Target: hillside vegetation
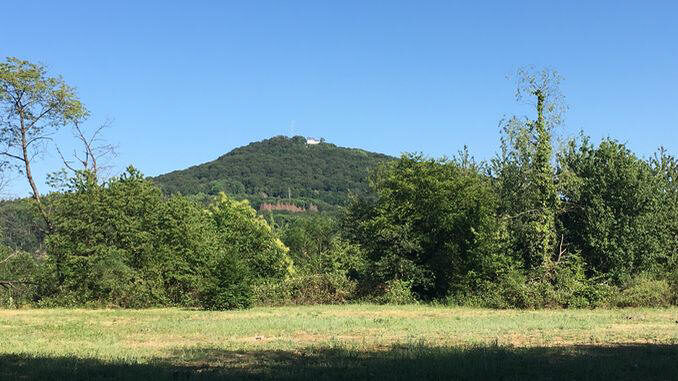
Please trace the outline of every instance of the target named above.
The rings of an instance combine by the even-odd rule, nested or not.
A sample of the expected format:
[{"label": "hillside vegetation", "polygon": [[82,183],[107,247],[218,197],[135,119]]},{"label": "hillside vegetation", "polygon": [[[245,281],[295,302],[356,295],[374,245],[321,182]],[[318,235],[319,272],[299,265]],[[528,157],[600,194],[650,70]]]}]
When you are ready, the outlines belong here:
[{"label": "hillside vegetation", "polygon": [[393,159],[389,156],[357,149],[341,147],[325,142],[313,145],[306,143],[306,138],[299,136],[292,137],[278,136],[265,140],[251,143],[243,147],[237,148],[213,161],[158,176],[154,180],[168,194],[179,193],[185,195],[193,195],[201,193],[215,195],[221,192],[241,198],[249,198],[257,207],[261,199],[280,198],[306,199],[311,204],[316,200],[315,204],[344,205],[348,199],[349,191],[364,196],[369,190],[367,179],[368,171],[379,163]]}]

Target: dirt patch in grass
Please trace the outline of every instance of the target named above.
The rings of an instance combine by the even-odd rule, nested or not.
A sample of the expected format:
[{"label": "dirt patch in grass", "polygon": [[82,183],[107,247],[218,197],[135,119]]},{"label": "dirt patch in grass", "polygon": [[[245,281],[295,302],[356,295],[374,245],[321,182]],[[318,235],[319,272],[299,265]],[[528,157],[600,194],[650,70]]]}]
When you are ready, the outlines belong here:
[{"label": "dirt patch in grass", "polygon": [[390,306],[380,310],[372,310],[362,311],[358,309],[335,310],[323,311],[321,316],[349,317],[368,318],[389,317],[415,319],[428,318],[434,318],[477,317],[481,317],[500,314],[510,315],[512,312],[502,311],[469,310],[465,309],[426,309],[422,308],[404,309],[397,309],[397,307]]},{"label": "dirt patch in grass", "polygon": [[130,318],[118,317],[110,317],[112,318],[106,320],[98,321],[98,325],[99,324],[104,327],[112,327],[120,325],[128,325],[134,323],[135,319]]},{"label": "dirt patch in grass", "polygon": [[218,343],[218,341],[210,340],[206,340],[206,337],[180,337],[172,336],[150,335],[146,335],[142,337],[136,337],[132,339],[125,339],[120,342],[124,347],[132,349],[146,349],[157,350],[161,349],[186,347],[198,345],[214,345]]}]

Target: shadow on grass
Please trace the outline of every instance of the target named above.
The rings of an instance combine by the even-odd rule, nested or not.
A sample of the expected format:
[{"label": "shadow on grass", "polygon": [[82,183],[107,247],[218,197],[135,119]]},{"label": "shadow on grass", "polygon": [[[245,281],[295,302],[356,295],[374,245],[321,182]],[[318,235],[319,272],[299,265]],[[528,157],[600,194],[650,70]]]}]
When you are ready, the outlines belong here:
[{"label": "shadow on grass", "polygon": [[85,359],[70,357],[34,357],[27,355],[0,355],[0,380],[215,380],[219,379],[272,380],[310,379],[315,380],[397,379],[404,380],[618,380],[678,380],[678,345],[648,345],[597,346],[576,346],[553,348],[517,348],[496,346],[458,347],[432,347],[420,345],[395,346],[385,350],[371,352],[326,348],[312,348],[296,351],[228,351],[220,349],[204,348],[178,350],[172,359],[155,360],[147,364],[121,361],[108,362],[96,359]]}]

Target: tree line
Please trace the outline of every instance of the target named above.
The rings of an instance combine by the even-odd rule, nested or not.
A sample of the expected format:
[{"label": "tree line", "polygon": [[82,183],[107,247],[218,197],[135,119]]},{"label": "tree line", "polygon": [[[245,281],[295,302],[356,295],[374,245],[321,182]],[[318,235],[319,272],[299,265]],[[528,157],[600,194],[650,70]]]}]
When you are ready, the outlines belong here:
[{"label": "tree line", "polygon": [[[404,303],[425,302],[505,308],[628,306],[664,306],[678,302],[678,165],[674,156],[662,148],[649,158],[638,157],[622,143],[609,138],[595,145],[584,135],[557,144],[553,136],[566,110],[559,88],[560,78],[554,70],[519,70],[517,98],[534,102],[534,117],[511,117],[502,122],[500,152],[490,161],[476,161],[467,149],[450,158],[431,159],[420,154],[405,154],[396,160],[382,160],[368,174],[369,191],[354,193],[340,212],[290,215],[279,218],[260,214],[247,202],[222,193],[198,197],[166,192],[131,166],[121,176],[102,178],[97,158],[112,152],[109,145],[96,145],[99,129],[88,135],[82,126],[88,114],[73,90],[57,77],[49,77],[44,67],[12,58],[0,65],[0,101],[3,106],[3,172],[18,169],[32,188],[32,199],[0,204],[3,235],[17,245],[0,247],[0,304],[7,306],[116,306],[121,307],[180,306],[225,309],[264,305],[352,302]],[[49,178],[59,191],[41,195],[30,170],[37,151],[46,148],[51,130],[69,126],[84,149],[72,162],[62,156],[66,170]]]}]

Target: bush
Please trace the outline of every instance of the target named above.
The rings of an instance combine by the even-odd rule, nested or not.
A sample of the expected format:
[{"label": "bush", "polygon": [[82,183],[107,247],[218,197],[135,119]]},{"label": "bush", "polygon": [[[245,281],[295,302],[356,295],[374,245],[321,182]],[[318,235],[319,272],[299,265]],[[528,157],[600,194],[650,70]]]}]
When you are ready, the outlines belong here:
[{"label": "bush", "polygon": [[234,201],[222,194],[210,207],[208,212],[192,201],[182,196],[165,197],[159,189],[130,166],[127,172],[100,186],[90,174],[84,172],[71,179],[71,189],[53,201],[53,232],[47,239],[48,264],[40,292],[44,305],[72,306],[77,305],[114,306],[133,308],[156,306],[202,306],[209,309],[245,308],[251,305],[251,281],[263,279],[283,279],[294,271],[286,248],[263,219],[245,202]]},{"label": "bush", "polygon": [[526,284],[521,302],[517,307],[526,308],[590,308],[609,305],[611,297],[615,295],[617,291],[616,287],[601,283],[596,283],[594,279],[590,279],[585,276],[584,270],[585,266],[583,260],[577,255],[571,255],[556,264],[552,263],[545,266],[536,273],[531,274],[533,280]]},{"label": "bush", "polygon": [[393,304],[400,305],[417,303],[418,301],[411,289],[412,283],[407,281],[396,279],[387,282],[383,290],[383,294],[376,297],[376,301],[383,304]]},{"label": "bush", "polygon": [[200,293],[200,304],[203,308],[211,310],[222,310],[246,308],[251,307],[253,300],[252,288],[250,282],[251,275],[247,266],[243,261],[231,255],[223,255],[218,259],[213,261],[213,269],[210,276],[202,282]]},{"label": "bush", "polygon": [[0,307],[9,308],[16,308],[31,302],[36,290],[35,282],[39,271],[39,263],[34,256],[28,253],[9,249],[9,248],[0,246],[0,280],[9,280],[31,283],[17,283],[0,285]]},{"label": "bush", "polygon": [[526,283],[526,277],[522,272],[515,269],[511,269],[505,273],[501,274],[496,279],[479,279],[475,273],[469,273],[467,277],[468,281],[467,285],[449,296],[444,302],[449,305],[459,305],[471,307],[494,308],[504,309],[509,308],[523,307],[525,303]]},{"label": "bush", "polygon": [[547,266],[550,277],[547,282],[546,286],[550,291],[544,301],[544,306],[572,308],[585,308],[590,307],[592,301],[587,296],[591,295],[589,292],[590,283],[585,274],[585,265],[583,260],[580,255],[574,253],[564,257],[557,263],[553,263]]},{"label": "bush", "polygon": [[668,281],[664,280],[658,280],[646,274],[642,274],[629,281],[615,298],[614,304],[619,307],[666,307],[670,305],[673,297],[671,287]]},{"label": "bush", "polygon": [[338,272],[321,274],[299,275],[280,281],[268,281],[260,283],[254,287],[254,304],[260,306],[297,305],[324,304],[339,304],[346,303],[353,296],[356,289],[356,282],[348,278],[344,273]]},{"label": "bush", "polygon": [[448,299],[448,303],[477,307],[492,308],[586,308],[609,306],[611,298],[618,292],[616,287],[605,284],[600,284],[585,277],[583,264],[579,256],[574,255],[564,258],[559,264],[551,264],[531,273],[529,277],[522,271],[515,269],[508,271],[495,281],[485,281],[475,287],[469,287],[466,293],[458,294]]},{"label": "bush", "polygon": [[221,246],[228,254],[236,257],[246,265],[254,281],[267,278],[282,279],[294,273],[293,262],[288,254],[289,250],[276,236],[268,224],[249,204],[247,200],[237,201],[221,193],[209,207],[208,213],[216,230]]},{"label": "bush", "polygon": [[672,297],[672,302],[674,305],[678,305],[678,268],[675,268],[669,275],[669,279],[668,281],[671,289]]},{"label": "bush", "polygon": [[605,283],[596,283],[595,279],[591,279],[586,287],[579,291],[577,295],[587,301],[585,305],[573,305],[570,307],[576,307],[581,308],[585,307],[592,308],[609,308],[614,305],[613,301],[615,296],[618,294],[619,290],[617,286]]}]

